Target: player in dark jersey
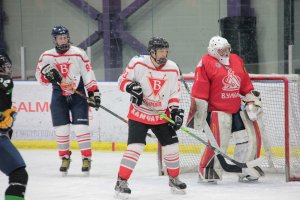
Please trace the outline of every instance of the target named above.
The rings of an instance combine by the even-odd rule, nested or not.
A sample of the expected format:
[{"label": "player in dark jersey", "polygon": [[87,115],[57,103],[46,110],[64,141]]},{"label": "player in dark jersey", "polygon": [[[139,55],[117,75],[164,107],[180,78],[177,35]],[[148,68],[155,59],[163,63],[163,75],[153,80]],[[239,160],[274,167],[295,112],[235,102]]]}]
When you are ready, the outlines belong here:
[{"label": "player in dark jersey", "polygon": [[5,200],[15,200],[13,199],[23,200],[24,198],[26,187],[28,180],[28,176],[25,163],[22,157],[19,152],[11,142],[10,139],[12,135],[13,130],[12,129],[16,114],[15,108],[12,108],[12,99],[13,81],[11,77],[12,67],[11,61],[7,55],[1,52],[0,57],[0,170],[9,177],[9,185],[5,192]]}]

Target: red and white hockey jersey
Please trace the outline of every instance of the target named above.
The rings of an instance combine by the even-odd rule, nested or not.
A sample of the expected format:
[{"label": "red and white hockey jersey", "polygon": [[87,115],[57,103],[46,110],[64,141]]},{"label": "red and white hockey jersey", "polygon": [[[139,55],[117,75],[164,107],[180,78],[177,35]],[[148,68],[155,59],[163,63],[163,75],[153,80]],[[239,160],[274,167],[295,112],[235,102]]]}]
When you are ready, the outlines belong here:
[{"label": "red and white hockey jersey", "polygon": [[241,105],[241,101],[240,94],[244,96],[255,88],[253,86],[245,67],[244,69],[244,64],[241,58],[235,54],[231,53],[229,61],[230,63],[229,67],[226,67],[220,63],[217,59],[207,54],[202,57],[196,68],[195,73],[195,79],[194,84],[192,88],[192,97],[208,101],[208,111],[222,111],[230,114],[235,113],[239,111]]},{"label": "red and white hockey jersey", "polygon": [[[180,94],[180,75],[179,70],[177,64],[170,60],[168,60],[166,64],[156,68],[152,62],[149,55],[142,55],[133,57],[127,66],[126,69],[120,77],[118,81],[119,85],[121,91],[126,92],[126,86],[130,83],[135,81],[140,83],[143,91],[144,101],[149,105],[153,107],[160,112],[167,113],[165,114],[169,115],[169,111],[168,107],[173,106],[179,106]],[[138,106],[135,104],[131,103],[129,110],[128,117],[130,119],[141,122],[147,124],[160,124],[168,122],[144,106],[142,105]]]},{"label": "red and white hockey jersey", "polygon": [[65,82],[71,85],[75,89],[79,86],[80,78],[82,77],[85,88],[89,91],[95,91],[97,88],[97,84],[94,72],[93,73],[92,67],[88,58],[85,52],[81,49],[72,45],[66,53],[60,54],[56,52],[55,48],[49,50],[44,52],[40,57],[38,63],[36,71],[36,78],[40,83],[44,85],[48,85],[49,81],[41,73],[41,68],[48,64],[55,66],[62,75]]}]

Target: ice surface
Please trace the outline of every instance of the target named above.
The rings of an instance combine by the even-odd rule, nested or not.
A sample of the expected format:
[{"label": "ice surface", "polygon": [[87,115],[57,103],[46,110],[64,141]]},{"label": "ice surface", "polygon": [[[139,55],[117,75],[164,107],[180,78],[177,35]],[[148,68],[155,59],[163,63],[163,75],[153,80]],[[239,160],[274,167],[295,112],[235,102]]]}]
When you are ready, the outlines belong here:
[{"label": "ice surface", "polygon": [[[85,177],[81,171],[81,160],[79,151],[73,151],[71,166],[67,177],[62,177],[59,172],[60,161],[55,150],[20,150],[27,164],[27,169],[29,173],[29,181],[26,196],[26,200],[98,200],[107,200],[114,199],[114,188],[117,177],[117,173],[122,155],[122,152],[93,152],[93,159],[91,172],[89,177]],[[181,180],[187,183],[187,195],[175,195],[171,193],[168,184],[168,180],[166,176],[158,176],[156,157],[156,153],[143,153],[129,181],[129,186],[132,191],[130,199],[135,200],[177,200],[181,199],[196,200],[281,200],[285,199],[290,200],[296,200],[300,199],[300,182],[294,182],[286,183],[283,175],[268,175],[257,183],[238,183],[236,174],[224,174],[223,181],[216,185],[210,185],[197,183],[198,178],[196,173],[185,174],[181,175]],[[7,177],[1,173],[0,176],[0,199],[4,199],[4,192],[7,186]]]}]

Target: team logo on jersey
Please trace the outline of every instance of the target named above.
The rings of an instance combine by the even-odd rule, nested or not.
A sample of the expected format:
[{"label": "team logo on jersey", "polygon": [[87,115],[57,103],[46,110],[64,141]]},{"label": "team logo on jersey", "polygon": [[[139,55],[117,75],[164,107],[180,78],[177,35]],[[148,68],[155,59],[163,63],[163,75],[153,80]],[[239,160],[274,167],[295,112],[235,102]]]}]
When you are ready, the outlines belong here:
[{"label": "team logo on jersey", "polygon": [[54,63],[56,67],[61,73],[63,76],[64,77],[66,77],[69,71],[71,64],[70,62],[69,64],[70,59],[69,58],[67,62],[58,63],[56,59],[55,61],[57,62]]},{"label": "team logo on jersey", "polygon": [[166,75],[163,75],[165,76],[161,79],[157,78],[153,78],[150,72],[151,77],[148,77],[148,80],[150,84],[152,91],[152,93],[148,96],[154,95],[155,97],[160,95],[159,94],[159,93],[165,84],[166,83],[166,79],[164,79]]},{"label": "team logo on jersey", "polygon": [[239,90],[240,86],[240,84],[241,80],[239,76],[235,75],[231,68],[230,69],[229,67],[227,76],[224,77],[222,81],[223,85],[223,90],[228,91],[230,91]]}]

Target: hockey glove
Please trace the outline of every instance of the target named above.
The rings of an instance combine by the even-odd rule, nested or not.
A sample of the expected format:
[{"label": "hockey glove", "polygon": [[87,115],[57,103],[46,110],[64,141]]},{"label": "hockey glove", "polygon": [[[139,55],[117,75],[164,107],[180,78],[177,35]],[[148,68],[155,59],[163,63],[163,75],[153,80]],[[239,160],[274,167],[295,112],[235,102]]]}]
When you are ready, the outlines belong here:
[{"label": "hockey glove", "polygon": [[262,101],[261,103],[260,93],[258,91],[254,91],[254,90],[249,93],[242,99],[245,104],[245,109],[247,113],[250,120],[252,121],[256,121],[261,113],[262,113],[262,107],[261,109]]},{"label": "hockey glove", "polygon": [[96,91],[89,91],[88,94],[89,97],[87,101],[89,106],[94,107],[96,111],[97,110],[98,110],[100,106],[101,102],[101,99],[99,90],[94,90]]},{"label": "hockey glove", "polygon": [[176,131],[180,129],[183,123],[184,114],[184,110],[182,109],[175,108],[171,109],[171,119],[176,123],[172,124],[174,123],[169,123],[170,126]]},{"label": "hockey glove", "polygon": [[12,128],[17,113],[15,108],[10,108],[12,109],[8,109],[3,112],[1,117],[0,118],[0,128],[2,131],[6,131]]},{"label": "hockey glove", "polygon": [[137,104],[139,107],[142,104],[143,100],[143,93],[142,88],[140,84],[140,83],[137,82],[133,82],[131,83],[126,86],[126,90],[130,95],[131,93],[131,102]]},{"label": "hockey glove", "polygon": [[3,91],[8,91],[12,89],[13,87],[13,82],[11,78],[7,75],[0,74],[0,89],[5,90]]},{"label": "hockey glove", "polygon": [[53,66],[49,64],[48,64],[43,67],[42,66],[41,72],[50,83],[54,84],[58,84],[58,85],[60,84],[62,80],[62,76],[58,70]]}]

